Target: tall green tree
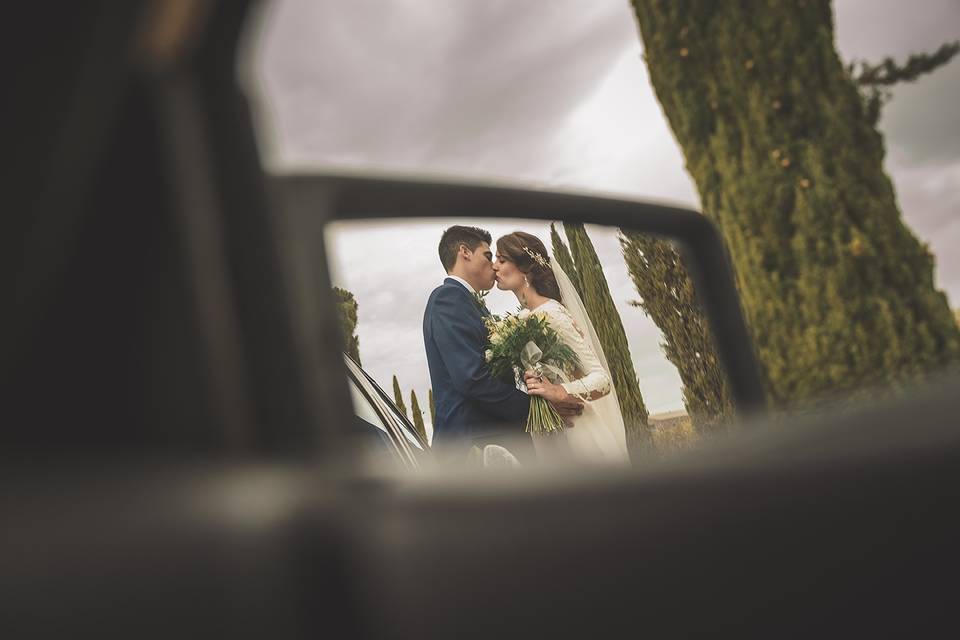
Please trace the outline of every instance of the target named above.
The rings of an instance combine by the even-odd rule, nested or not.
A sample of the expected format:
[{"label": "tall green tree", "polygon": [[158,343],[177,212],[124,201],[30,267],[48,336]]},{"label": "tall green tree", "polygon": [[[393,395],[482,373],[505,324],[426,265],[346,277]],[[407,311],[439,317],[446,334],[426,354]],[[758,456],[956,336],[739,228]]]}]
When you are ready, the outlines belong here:
[{"label": "tall green tree", "polygon": [[431,387],[428,391],[428,400],[431,423],[433,426],[436,422],[436,412],[433,393]]},{"label": "tall green tree", "polygon": [[415,391],[411,390],[411,411],[413,424],[416,430],[421,436],[426,443],[427,437],[423,417]]},{"label": "tall green tree", "polygon": [[883,169],[884,147],[869,98],[841,62],[836,50],[832,8],[829,0],[797,0],[793,2],[725,2],[632,0],[644,45],[650,79],[698,189],[703,210],[719,225],[732,256],[743,305],[765,372],[769,393],[778,406],[799,406],[832,394],[850,395],[875,385],[899,387],[937,368],[955,367],[960,355],[960,336],[943,293],[933,287],[933,257],[903,223],[891,183]]},{"label": "tall green tree", "polygon": [[555,224],[551,223],[550,227],[552,248],[554,258],[573,283],[578,294],[583,300],[583,289],[578,271],[568,248],[556,229]]},{"label": "tall green tree", "polygon": [[356,328],[358,320],[358,304],[354,296],[350,291],[334,286],[333,293],[341,328],[344,344],[344,351],[354,359],[357,363],[361,364],[359,352],[359,340],[356,334]]},{"label": "tall green tree", "polygon": [[[642,455],[653,451],[653,439],[647,412],[640,390],[622,321],[614,303],[594,247],[582,224],[563,224],[569,245],[569,254],[580,283],[580,295],[596,331],[606,356],[624,420],[628,443],[631,453]],[[554,243],[554,256],[561,255],[565,247],[558,235],[552,234]]]},{"label": "tall green tree", "polygon": [[395,403],[397,407],[403,415],[409,417],[404,401],[402,392],[396,375],[394,374],[392,379],[393,387],[393,391],[395,399]]},{"label": "tall green tree", "polygon": [[679,253],[668,241],[646,234],[626,231],[621,233],[620,242],[627,270],[641,299],[630,304],[641,308],[653,321],[662,332],[664,340],[661,346],[667,358],[677,369],[683,385],[684,402],[694,427],[701,433],[717,429],[729,423],[733,415],[733,405],[727,378],[716,349],[705,313],[696,297],[692,281]]}]

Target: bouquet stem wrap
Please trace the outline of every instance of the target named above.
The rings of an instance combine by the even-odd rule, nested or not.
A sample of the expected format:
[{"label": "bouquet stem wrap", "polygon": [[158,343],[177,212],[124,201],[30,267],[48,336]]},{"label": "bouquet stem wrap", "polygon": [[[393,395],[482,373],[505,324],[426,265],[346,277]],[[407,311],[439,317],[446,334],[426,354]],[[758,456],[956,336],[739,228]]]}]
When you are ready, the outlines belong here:
[{"label": "bouquet stem wrap", "polygon": [[[534,434],[541,434],[558,433],[564,429],[564,423],[563,419],[548,401],[539,396],[532,396],[526,426],[526,432]],[[543,361],[543,352],[534,341],[529,341],[521,351],[520,358],[525,370],[532,370],[539,376],[546,376],[552,383],[569,382],[562,370]]]},{"label": "bouquet stem wrap", "polygon": [[[489,316],[484,321],[488,331],[487,349],[484,356],[491,375],[507,384],[520,385],[523,371],[530,370],[541,376],[547,376],[551,382],[570,382],[563,371],[575,371],[579,366],[579,359],[574,351],[549,324],[549,317],[543,313],[523,309],[517,314],[503,317]],[[561,432],[564,427],[564,420],[547,400],[535,395],[531,396],[526,431],[532,434],[545,434]]]}]

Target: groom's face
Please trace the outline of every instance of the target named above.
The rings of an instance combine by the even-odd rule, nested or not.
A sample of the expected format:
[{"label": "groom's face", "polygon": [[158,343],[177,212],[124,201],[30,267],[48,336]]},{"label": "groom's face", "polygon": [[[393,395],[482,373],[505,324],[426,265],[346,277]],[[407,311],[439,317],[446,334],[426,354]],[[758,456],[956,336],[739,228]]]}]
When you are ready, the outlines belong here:
[{"label": "groom's face", "polygon": [[467,266],[471,285],[478,290],[489,290],[493,288],[496,276],[493,266],[493,255],[490,247],[488,243],[482,242],[476,249],[468,253]]}]

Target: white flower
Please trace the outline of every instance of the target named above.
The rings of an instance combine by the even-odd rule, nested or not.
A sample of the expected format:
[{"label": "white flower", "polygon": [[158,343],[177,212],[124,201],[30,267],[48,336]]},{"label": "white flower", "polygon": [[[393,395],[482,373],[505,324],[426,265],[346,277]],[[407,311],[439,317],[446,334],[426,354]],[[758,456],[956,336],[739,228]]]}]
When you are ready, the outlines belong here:
[{"label": "white flower", "polygon": [[493,352],[490,350],[486,350],[485,353],[485,358],[486,362],[490,362],[491,361],[493,356]]},{"label": "white flower", "polygon": [[526,320],[530,315],[530,310],[525,308],[521,310],[520,310],[518,314],[519,319],[522,320]]},{"label": "white flower", "polygon": [[491,344],[496,345],[501,343],[504,337],[498,332],[496,331],[491,333],[490,340]]}]

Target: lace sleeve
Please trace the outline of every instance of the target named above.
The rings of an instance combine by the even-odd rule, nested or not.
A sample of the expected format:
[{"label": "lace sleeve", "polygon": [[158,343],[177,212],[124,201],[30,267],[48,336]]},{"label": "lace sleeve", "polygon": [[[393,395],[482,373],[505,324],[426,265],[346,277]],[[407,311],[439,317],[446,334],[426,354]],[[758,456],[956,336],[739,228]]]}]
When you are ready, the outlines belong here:
[{"label": "lace sleeve", "polygon": [[551,327],[555,329],[564,341],[573,348],[580,360],[581,366],[576,378],[570,382],[561,385],[568,393],[585,401],[595,400],[609,394],[611,390],[612,381],[608,373],[602,366],[596,354],[581,330],[575,323],[565,308],[558,304],[549,313]]}]

